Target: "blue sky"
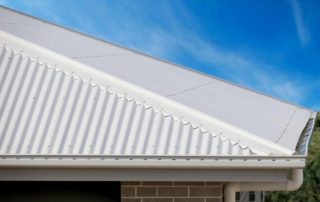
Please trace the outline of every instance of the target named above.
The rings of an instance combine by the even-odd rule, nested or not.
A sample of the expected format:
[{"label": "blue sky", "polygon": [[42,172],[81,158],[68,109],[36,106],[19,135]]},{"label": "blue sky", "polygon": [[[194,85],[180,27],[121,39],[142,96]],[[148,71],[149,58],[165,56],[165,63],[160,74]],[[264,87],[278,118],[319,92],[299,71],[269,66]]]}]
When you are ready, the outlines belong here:
[{"label": "blue sky", "polygon": [[225,79],[278,98],[316,110],[320,110],[320,11],[320,1],[314,0],[259,0],[243,0],[202,0],[198,1],[190,0],[179,1],[167,0],[158,1],[142,0],[131,1],[127,0],[48,0],[44,1],[38,0],[0,0],[0,4],[40,18],[48,21],[62,25],[133,49]]}]

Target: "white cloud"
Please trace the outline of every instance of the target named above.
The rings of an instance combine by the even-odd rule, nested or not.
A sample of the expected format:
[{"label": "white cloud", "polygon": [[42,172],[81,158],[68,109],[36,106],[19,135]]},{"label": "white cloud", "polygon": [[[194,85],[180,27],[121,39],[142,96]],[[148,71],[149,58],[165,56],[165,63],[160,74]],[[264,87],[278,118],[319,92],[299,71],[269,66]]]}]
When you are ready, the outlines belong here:
[{"label": "white cloud", "polygon": [[[285,75],[281,72],[277,71],[276,68],[272,67],[267,64],[262,64],[256,63],[237,54],[231,51],[221,50],[216,50],[213,45],[200,45],[204,42],[200,42],[199,46],[192,48],[194,55],[198,57],[201,60],[205,60],[211,63],[213,67],[220,68],[217,69],[233,81],[257,90],[279,98],[287,100],[292,102],[299,103],[303,97],[304,91],[301,87],[301,83],[297,80],[290,79]],[[204,49],[200,50],[202,46]]]},{"label": "white cloud", "polygon": [[267,74],[264,72],[260,71],[256,71],[254,75],[254,77],[256,80],[258,85],[257,87],[269,94],[286,100],[291,102],[298,103],[302,101],[306,89],[304,88],[298,80],[291,80],[287,78],[283,75],[278,72],[269,72],[271,73]]},{"label": "white cloud", "polygon": [[303,21],[303,16],[301,7],[298,0],[291,0],[289,1],[291,6],[295,22],[297,31],[297,34],[302,45],[306,45],[309,41],[309,35],[308,30],[307,30]]}]

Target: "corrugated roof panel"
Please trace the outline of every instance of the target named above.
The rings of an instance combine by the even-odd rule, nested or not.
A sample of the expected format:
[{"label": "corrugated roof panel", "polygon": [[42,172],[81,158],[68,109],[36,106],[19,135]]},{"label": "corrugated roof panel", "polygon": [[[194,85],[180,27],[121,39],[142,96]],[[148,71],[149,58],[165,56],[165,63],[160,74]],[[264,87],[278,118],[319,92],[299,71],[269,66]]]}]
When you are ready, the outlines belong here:
[{"label": "corrugated roof panel", "polygon": [[249,148],[238,144],[202,129],[177,117],[172,116],[152,107],[102,86],[97,85],[94,81],[84,80],[78,77],[71,72],[66,72],[62,70],[19,52],[14,51],[7,47],[1,46],[0,87],[0,154],[56,154],[85,155],[89,154],[106,155],[226,155],[249,155],[254,154]]}]

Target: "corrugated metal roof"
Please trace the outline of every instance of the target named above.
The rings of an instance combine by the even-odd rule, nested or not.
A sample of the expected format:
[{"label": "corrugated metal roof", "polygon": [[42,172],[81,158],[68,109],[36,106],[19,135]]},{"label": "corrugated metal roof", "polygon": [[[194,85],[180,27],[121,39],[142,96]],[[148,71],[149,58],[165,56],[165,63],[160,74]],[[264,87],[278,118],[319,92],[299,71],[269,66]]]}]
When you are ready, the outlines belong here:
[{"label": "corrugated metal roof", "polygon": [[221,155],[249,155],[254,154],[249,148],[212,133],[179,118],[147,105],[127,96],[113,91],[92,81],[84,80],[71,72],[67,72],[56,67],[1,45],[0,88],[0,154],[43,154],[104,155],[208,155],[216,156]]},{"label": "corrugated metal roof", "polygon": [[[260,94],[215,78],[200,74],[154,58],[149,57],[139,53],[71,31],[13,11],[0,7],[1,29],[11,34],[22,38],[40,46],[76,60],[93,68],[97,69],[131,83],[152,92],[170,99],[216,119],[220,120],[254,135],[252,139],[259,138],[267,141],[264,145],[278,145],[289,150],[284,153],[294,153],[300,136],[311,115],[311,111]],[[244,142],[243,137],[239,138],[236,136],[225,136],[231,139],[239,139],[251,147],[262,147],[264,143],[256,145],[256,141],[251,144],[249,140]]]},{"label": "corrugated metal roof", "polygon": [[[293,105],[276,100],[214,78],[210,77],[107,43],[4,9],[0,7],[1,28],[0,33],[0,154],[12,158],[34,156],[41,159],[45,156],[63,156],[67,158],[80,155],[117,156],[196,156],[200,158],[204,156],[214,157],[271,155],[290,155],[295,153],[298,140],[309,119],[315,115],[311,112]],[[299,151],[307,151],[300,146],[308,147],[304,144],[299,144]],[[309,134],[304,138],[306,142],[311,138]],[[299,165],[304,162],[297,160]]]}]

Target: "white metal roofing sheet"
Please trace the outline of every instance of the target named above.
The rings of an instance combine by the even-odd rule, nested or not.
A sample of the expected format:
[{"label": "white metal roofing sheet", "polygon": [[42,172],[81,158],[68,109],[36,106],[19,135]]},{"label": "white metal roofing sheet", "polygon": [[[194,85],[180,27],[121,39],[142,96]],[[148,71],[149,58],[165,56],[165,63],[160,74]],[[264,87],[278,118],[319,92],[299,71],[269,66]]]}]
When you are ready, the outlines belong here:
[{"label": "white metal roofing sheet", "polygon": [[79,61],[94,68],[98,69],[151,91],[199,111],[217,119],[219,119],[241,129],[249,132],[260,138],[276,143],[284,147],[294,151],[299,137],[310,116],[310,111],[301,108],[251,91],[214,78],[203,75],[123,48],[55,26],[27,16],[0,7],[0,11],[1,29],[31,42]]},{"label": "white metal roofing sheet", "polygon": [[70,72],[66,72],[54,66],[41,62],[22,53],[3,46],[0,47],[0,77],[0,154],[68,154],[79,155],[83,154],[102,155],[211,155],[251,155],[252,151],[248,148],[230,140],[211,133],[178,118],[146,105],[126,96],[114,92],[103,86],[99,86],[92,81],[84,80]]}]

